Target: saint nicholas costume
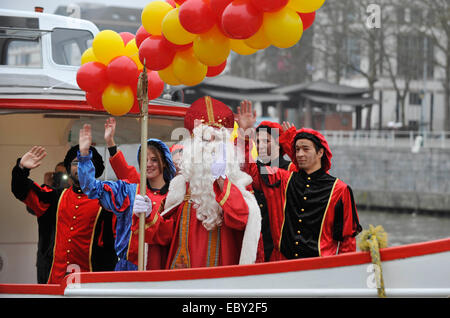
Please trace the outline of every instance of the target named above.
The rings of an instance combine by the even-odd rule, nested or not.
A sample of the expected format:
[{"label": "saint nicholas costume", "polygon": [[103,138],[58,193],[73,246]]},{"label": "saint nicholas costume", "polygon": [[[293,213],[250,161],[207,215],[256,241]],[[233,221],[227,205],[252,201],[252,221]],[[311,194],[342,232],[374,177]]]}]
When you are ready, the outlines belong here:
[{"label": "saint nicholas costume", "polygon": [[[211,230],[207,230],[197,216],[195,204],[191,199],[189,181],[185,178],[182,166],[181,173],[174,178],[170,184],[168,194],[165,205],[164,218],[153,209],[150,216],[151,222],[146,232],[146,241],[169,246],[169,252],[166,268],[181,268],[204,267],[241,264],[250,264],[255,262],[261,228],[261,219],[260,210],[254,195],[246,189],[251,183],[251,178],[246,174],[239,171],[242,175],[233,182],[226,176],[222,191],[215,180],[213,187],[216,201],[220,206],[223,220],[222,224]],[[234,115],[229,107],[221,102],[210,97],[206,96],[195,101],[188,110],[185,117],[185,128],[192,133],[197,123],[218,128],[224,127],[231,130],[234,125]]]}]

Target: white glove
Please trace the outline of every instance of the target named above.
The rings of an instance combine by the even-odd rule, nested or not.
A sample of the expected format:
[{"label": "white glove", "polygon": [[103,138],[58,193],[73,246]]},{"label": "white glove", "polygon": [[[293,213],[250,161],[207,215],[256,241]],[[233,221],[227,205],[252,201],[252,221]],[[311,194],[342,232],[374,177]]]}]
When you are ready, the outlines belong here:
[{"label": "white glove", "polygon": [[214,153],[213,160],[214,160],[211,166],[211,172],[214,179],[215,180],[219,178],[220,177],[226,178],[225,174],[226,170],[226,145],[222,144],[219,150],[218,156],[217,157]]},{"label": "white glove", "polygon": [[147,195],[143,196],[137,194],[135,198],[135,199],[133,207],[133,214],[136,214],[138,217],[140,213],[146,213],[147,218],[150,214],[152,210],[152,203],[151,201]]}]

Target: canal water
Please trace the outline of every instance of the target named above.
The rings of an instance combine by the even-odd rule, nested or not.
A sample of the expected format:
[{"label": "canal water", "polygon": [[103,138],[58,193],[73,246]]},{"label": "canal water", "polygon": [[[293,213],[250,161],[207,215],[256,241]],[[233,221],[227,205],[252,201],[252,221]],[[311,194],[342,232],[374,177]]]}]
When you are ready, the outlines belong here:
[{"label": "canal water", "polygon": [[369,224],[372,224],[373,226],[382,225],[388,236],[388,246],[394,246],[422,242],[450,237],[450,215],[446,216],[440,216],[417,213],[401,213],[389,211],[372,211],[359,209],[358,212],[360,223],[364,230],[369,228]]}]

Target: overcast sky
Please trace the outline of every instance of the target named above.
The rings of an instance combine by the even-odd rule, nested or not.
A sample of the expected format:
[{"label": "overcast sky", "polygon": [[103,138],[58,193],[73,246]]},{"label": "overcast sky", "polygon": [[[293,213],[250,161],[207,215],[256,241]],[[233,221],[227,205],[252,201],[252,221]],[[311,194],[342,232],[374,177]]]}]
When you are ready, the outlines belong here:
[{"label": "overcast sky", "polygon": [[78,1],[76,0],[0,0],[0,8],[7,9],[14,9],[30,11],[34,11],[34,6],[39,6],[44,7],[44,13],[53,13],[58,6],[63,5],[67,5],[73,3],[79,3],[84,2],[93,3],[97,3],[115,6],[121,6],[139,8],[144,8],[146,4],[155,0],[83,0]]}]

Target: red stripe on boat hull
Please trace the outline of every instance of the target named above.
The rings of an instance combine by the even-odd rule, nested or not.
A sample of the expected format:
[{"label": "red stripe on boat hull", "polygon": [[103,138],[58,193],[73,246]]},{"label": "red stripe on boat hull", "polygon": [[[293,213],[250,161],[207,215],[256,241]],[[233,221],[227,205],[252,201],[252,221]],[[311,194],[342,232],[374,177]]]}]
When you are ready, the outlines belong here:
[{"label": "red stripe on boat hull", "polygon": [[[80,273],[80,283],[119,282],[171,281],[178,280],[185,280],[219,278],[259,275],[321,269],[364,264],[371,262],[370,256],[368,252],[357,252],[333,256],[296,260],[292,260],[246,265],[223,266],[223,267],[149,271],[138,272],[134,271],[130,272],[110,272]],[[389,261],[411,257],[414,257],[450,251],[450,238],[427,242],[387,248],[381,250],[381,257],[382,261]],[[73,280],[68,275],[60,285],[40,285],[0,284],[0,293],[18,294],[59,295],[63,295],[69,280]]]}]

